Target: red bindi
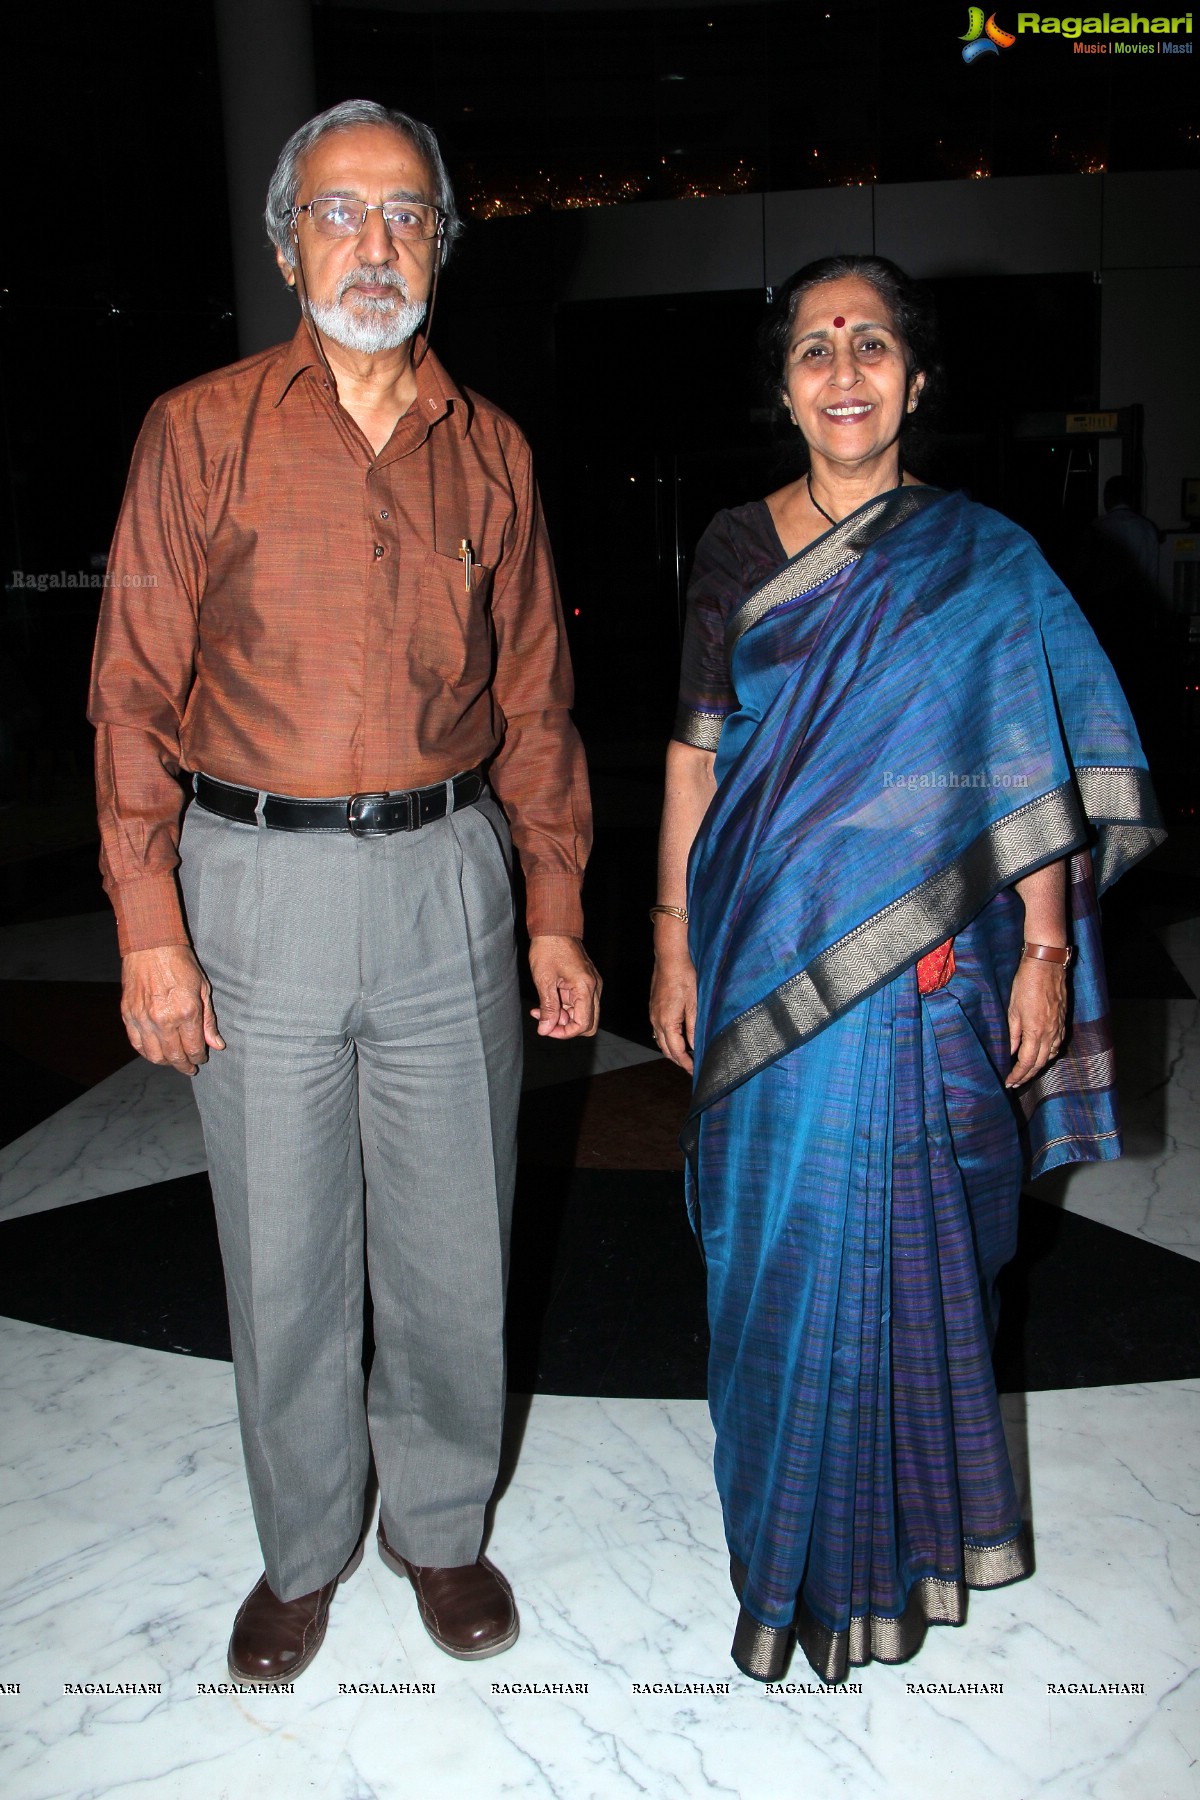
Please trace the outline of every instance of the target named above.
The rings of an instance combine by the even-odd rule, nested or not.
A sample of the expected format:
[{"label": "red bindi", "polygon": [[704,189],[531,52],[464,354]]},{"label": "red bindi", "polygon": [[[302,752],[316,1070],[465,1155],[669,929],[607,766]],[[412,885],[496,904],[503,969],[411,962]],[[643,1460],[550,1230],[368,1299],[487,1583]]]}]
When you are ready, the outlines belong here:
[{"label": "red bindi", "polygon": [[834,318],[833,322],[834,328],[842,328],[845,324],[845,320],[843,316],[839,315]]}]

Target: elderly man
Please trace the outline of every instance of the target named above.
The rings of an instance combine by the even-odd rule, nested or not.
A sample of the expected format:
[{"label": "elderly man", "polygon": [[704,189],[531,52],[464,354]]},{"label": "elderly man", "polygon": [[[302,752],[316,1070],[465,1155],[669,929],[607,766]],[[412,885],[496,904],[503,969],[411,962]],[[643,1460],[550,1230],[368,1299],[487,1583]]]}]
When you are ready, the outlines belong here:
[{"label": "elderly man", "polygon": [[[369,1459],[379,1472],[381,1558],[411,1581],[424,1626],[448,1654],[473,1659],[506,1650],[519,1632],[511,1588],[480,1550],[499,1454],[504,1391],[502,1328],[521,1050],[507,826],[522,855],[539,1034],[560,1039],[595,1032],[600,982],[581,944],[580,888],[591,823],[582,749],[569,718],[570,672],[552,566],[525,439],[505,414],[455,385],[425,345],[438,271],[460,226],[434,133],[408,116],[354,100],[312,119],[285,145],[268,193],[267,226],[303,316],[293,341],[181,387],[154,404],[139,439],[113,549],[93,679],[103,866],[123,949],[123,1015],[135,1050],[196,1078],[224,1260],[243,1445],[266,1571],[235,1618],[228,1667],[237,1682],[288,1682],[317,1654],[335,1587],[361,1559]],[[375,1353],[365,1398],[361,1360],[364,1247],[374,1311]]]}]

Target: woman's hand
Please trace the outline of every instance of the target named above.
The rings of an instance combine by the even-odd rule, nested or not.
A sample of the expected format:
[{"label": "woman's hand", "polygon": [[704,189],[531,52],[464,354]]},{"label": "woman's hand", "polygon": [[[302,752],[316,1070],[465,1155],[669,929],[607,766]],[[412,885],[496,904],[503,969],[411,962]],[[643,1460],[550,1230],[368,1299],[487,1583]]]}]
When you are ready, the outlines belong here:
[{"label": "woman's hand", "polygon": [[1004,1086],[1011,1089],[1021,1086],[1038,1074],[1061,1049],[1065,1037],[1067,1013],[1067,973],[1063,965],[1047,961],[1035,960],[1023,956],[1018,966],[1011,990],[1008,1012],[1010,1031],[1010,1050],[1016,1059]]},{"label": "woman's hand", "polygon": [[689,952],[686,917],[675,916],[685,908],[688,856],[697,831],[715,792],[714,753],[674,740],[668,747],[664,804],[659,847],[657,902],[668,910],[654,914],[655,965],[650,998],[650,1018],[658,1048],[675,1064],[691,1073],[697,1003],[696,975]]},{"label": "woman's hand", "polygon": [[686,928],[676,923],[676,928],[682,941],[678,948],[669,952],[657,951],[650,995],[650,1018],[656,1043],[665,1056],[690,1073],[693,1068],[692,1050],[697,1006],[697,988],[696,975],[686,944]]}]

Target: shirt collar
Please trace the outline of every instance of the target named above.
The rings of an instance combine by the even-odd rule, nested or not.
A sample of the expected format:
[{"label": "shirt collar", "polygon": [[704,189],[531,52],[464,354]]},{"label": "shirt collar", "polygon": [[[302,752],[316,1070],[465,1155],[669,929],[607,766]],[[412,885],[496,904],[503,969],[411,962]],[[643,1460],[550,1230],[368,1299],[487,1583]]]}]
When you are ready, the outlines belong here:
[{"label": "shirt collar", "polygon": [[321,369],[322,365],[306,321],[301,317],[291,341],[286,347],[281,346],[282,353],[274,395],[273,403],[276,407],[280,405],[297,377],[310,367]]},{"label": "shirt collar", "polygon": [[[434,352],[429,348],[416,368],[417,398],[409,414],[419,416],[427,429],[449,413],[461,436],[469,429],[472,410],[468,398],[449,375]],[[302,317],[292,340],[283,350],[272,404],[279,406],[298,377],[311,368],[324,378],[325,369],[307,323]]]},{"label": "shirt collar", "polygon": [[428,349],[416,369],[417,397],[413,410],[431,425],[449,413],[460,435],[465,435],[469,428],[472,410],[468,398],[448,373],[432,349]]}]

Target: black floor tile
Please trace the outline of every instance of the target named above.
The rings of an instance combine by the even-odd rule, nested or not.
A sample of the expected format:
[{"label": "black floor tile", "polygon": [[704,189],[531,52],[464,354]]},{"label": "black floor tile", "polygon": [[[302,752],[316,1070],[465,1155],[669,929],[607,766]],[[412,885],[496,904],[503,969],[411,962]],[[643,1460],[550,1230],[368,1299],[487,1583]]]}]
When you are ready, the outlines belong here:
[{"label": "black floor tile", "polygon": [[[703,1270],[684,1215],[680,1179],[666,1172],[523,1170],[515,1217],[509,1305],[509,1382],[513,1390],[616,1397],[704,1398],[707,1349]],[[0,1314],[83,1334],[170,1351],[227,1359],[229,1346],[223,1284],[207,1179],[201,1174],[0,1224]],[[1004,1276],[996,1368],[1004,1392],[1200,1377],[1200,1264],[1029,1197],[1022,1200],[1019,1254]]]},{"label": "black floor tile", "polygon": [[138,1346],[229,1360],[230,1352],[224,1285],[207,1174],[200,1173],[0,1223],[0,1315]]},{"label": "black floor tile", "polygon": [[0,1147],[9,1144],[80,1096],[85,1090],[84,1086],[66,1076],[27,1059],[9,1046],[0,1046]]},{"label": "black floor tile", "polygon": [[1200,1262],[1029,1196],[1022,1197],[1018,1253],[1001,1278],[1001,1315],[994,1359],[1000,1391],[1029,1391],[1194,1378],[1200,1374]]},{"label": "black floor tile", "polygon": [[682,1176],[667,1172],[524,1170],[518,1190],[509,1299],[510,1386],[518,1391],[621,1397],[705,1397],[708,1346],[704,1269],[686,1217]]}]

